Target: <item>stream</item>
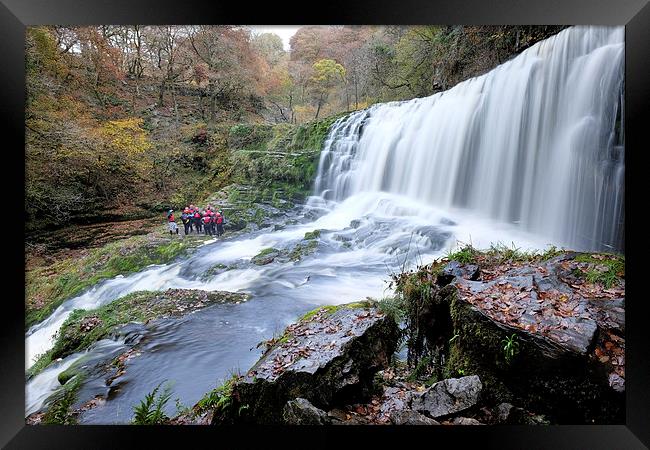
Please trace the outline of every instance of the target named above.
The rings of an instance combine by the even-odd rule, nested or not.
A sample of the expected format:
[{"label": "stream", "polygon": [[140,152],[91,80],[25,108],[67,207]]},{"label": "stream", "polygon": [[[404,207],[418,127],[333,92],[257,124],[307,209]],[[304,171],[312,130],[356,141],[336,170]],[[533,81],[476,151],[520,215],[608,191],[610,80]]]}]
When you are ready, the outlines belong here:
[{"label": "stream", "polygon": [[[126,362],[126,373],[107,387],[100,371],[87,379],[79,394],[79,404],[100,394],[108,399],[80,415],[79,423],[98,424],[128,423],[133,418],[133,408],[159,383],[168,382],[182,405],[190,406],[236,371],[244,372],[262,355],[256,344],[277,335],[301,315],[319,305],[344,303],[388,295],[390,275],[433,260],[466,243],[482,249],[498,243],[527,250],[547,248],[552,245],[583,249],[621,248],[623,231],[623,145],[615,130],[621,111],[623,28],[573,27],[537,44],[487,74],[461,83],[448,91],[423,99],[376,105],[336,121],[324,145],[312,197],[289,213],[290,220],[278,231],[273,226],[241,236],[210,241],[183,258],[124,277],[107,280],[62,304],[48,319],[32,327],[26,334],[26,367],[52,346],[52,338],[73,309],[92,309],[137,290],[195,289],[246,292],[252,297],[245,303],[212,306],[178,319],[128,325],[120,336],[100,341],[84,353],[74,354],[50,366],[26,384],[26,416],[43,408],[52,393],[60,388],[56,375],[83,356],[90,361],[108,360],[136,345],[139,354]],[[275,261],[262,267],[251,263],[251,258],[268,247],[289,250],[313,230],[321,230],[317,249],[296,262]],[[211,276],[204,275],[218,263],[232,268]],[[576,74],[588,66],[590,75],[576,81]],[[166,413],[174,415],[177,407],[170,401]]]}]

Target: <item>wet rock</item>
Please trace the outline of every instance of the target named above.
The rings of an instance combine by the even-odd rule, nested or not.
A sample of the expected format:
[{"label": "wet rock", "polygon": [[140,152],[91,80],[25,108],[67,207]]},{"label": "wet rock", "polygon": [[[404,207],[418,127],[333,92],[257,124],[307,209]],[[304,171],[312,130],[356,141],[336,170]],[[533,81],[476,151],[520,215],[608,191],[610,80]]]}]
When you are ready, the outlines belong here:
[{"label": "wet rock", "polygon": [[611,373],[608,378],[608,381],[611,388],[615,391],[619,393],[624,393],[625,391],[625,379],[615,373]]},{"label": "wet rock", "polygon": [[[530,411],[538,411],[560,423],[616,423],[623,418],[624,406],[622,394],[624,387],[624,292],[623,281],[609,289],[575,276],[576,270],[575,254],[567,254],[547,261],[509,262],[482,268],[482,280],[471,280],[457,276],[445,289],[449,289],[438,303],[448,305],[446,311],[457,336],[450,348],[445,373],[455,373],[459,370],[470,370],[490,385],[482,394],[488,401],[515,403]],[[513,410],[523,417],[515,422],[510,417],[507,423],[546,423],[547,418]]]},{"label": "wet rock", "polygon": [[451,422],[451,424],[456,425],[484,425],[484,424],[473,418],[461,417],[455,417]]},{"label": "wet rock", "polygon": [[435,420],[428,417],[416,411],[409,409],[405,409],[403,410],[397,411],[391,414],[390,419],[392,424],[397,425],[440,425],[440,423]]},{"label": "wet rock", "polygon": [[479,266],[472,264],[462,264],[456,261],[451,261],[445,266],[437,277],[437,284],[440,286],[445,286],[452,282],[457,277],[469,280],[478,280],[480,273]]},{"label": "wet rock", "polygon": [[505,424],[508,423],[513,423],[508,419],[510,419],[512,411],[514,407],[512,404],[504,402],[500,404],[495,407],[493,415],[496,422]]},{"label": "wet rock", "polygon": [[534,414],[519,407],[513,406],[512,404],[503,402],[495,407],[492,412],[492,422],[496,424],[521,425],[532,425],[549,424],[549,421],[543,416]]},{"label": "wet rock", "polygon": [[424,412],[431,417],[436,418],[456,413],[467,409],[477,404],[482,387],[482,383],[477,375],[465,376],[467,377],[447,379],[436,383],[423,392],[414,395],[410,405],[413,410]]},{"label": "wet rock", "polygon": [[266,265],[272,263],[276,258],[280,256],[281,252],[276,249],[268,249],[261,252],[257,255],[252,258],[251,262],[256,265]]},{"label": "wet rock", "polygon": [[453,226],[457,225],[457,223],[450,219],[444,218],[443,217],[440,221],[440,224],[449,226]]},{"label": "wet rock", "polygon": [[301,398],[297,398],[288,402],[287,402],[283,410],[283,419],[286,424],[295,425],[323,425],[330,424],[331,420],[328,416],[326,412],[312,405],[308,400]]},{"label": "wet rock", "polygon": [[327,413],[328,418],[330,419],[332,425],[366,425],[371,422],[366,418],[357,414],[347,411],[341,410],[343,409],[334,408]]},{"label": "wet rock", "polygon": [[258,361],[233,388],[234,410],[238,410],[240,406],[248,405],[239,416],[231,418],[238,423],[282,423],[282,412],[286,402],[302,397],[318,408],[327,410],[339,404],[348,404],[354,400],[368,398],[373,388],[373,378],[376,372],[388,366],[397,344],[398,330],[396,323],[367,302],[321,309],[286,329],[283,337],[271,346]]},{"label": "wet rock", "polygon": [[413,391],[397,387],[389,387],[384,390],[383,399],[380,409],[381,414],[385,416],[390,416],[395,412],[408,409],[413,395]]}]

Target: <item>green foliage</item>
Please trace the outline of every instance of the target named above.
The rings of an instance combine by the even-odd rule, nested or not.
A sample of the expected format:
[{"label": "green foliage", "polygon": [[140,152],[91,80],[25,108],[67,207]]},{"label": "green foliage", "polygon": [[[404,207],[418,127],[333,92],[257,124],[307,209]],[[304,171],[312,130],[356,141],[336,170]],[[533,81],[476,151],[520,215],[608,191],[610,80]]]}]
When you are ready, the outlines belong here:
[{"label": "green foliage", "polygon": [[137,405],[133,407],[134,416],[132,422],[134,425],[156,425],[163,424],[170,419],[165,413],[164,409],[167,403],[171,399],[172,393],[171,386],[166,385],[160,393],[159,392],[162,383],[161,381],[150,393],[146,394],[144,399]]},{"label": "green foliage", "polygon": [[398,295],[393,296],[385,297],[377,301],[377,306],[381,312],[399,324],[406,318],[406,309],[403,296]]},{"label": "green foliage", "polygon": [[266,248],[259,252],[255,257],[261,257],[269,255],[274,253],[278,253],[279,251],[278,249],[272,248]]},{"label": "green foliage", "polygon": [[64,386],[54,393],[49,401],[49,406],[43,417],[43,423],[47,424],[70,425],[76,424],[76,418],[71,409],[77,399],[78,393],[84,380],[83,374],[78,374],[68,381]]},{"label": "green foliage", "polygon": [[[237,374],[234,374],[220,386],[205,394],[203,398],[195,405],[195,411],[200,414],[209,410],[213,410],[215,416],[220,416],[228,413],[233,405],[233,400],[232,395],[234,385],[238,382],[241,377]],[[248,408],[248,405],[241,405],[238,411],[238,415],[244,410]]]},{"label": "green foliage", "polygon": [[475,262],[478,251],[470,245],[465,245],[460,249],[455,252],[449,252],[446,256],[448,260],[453,261],[457,261],[464,264],[467,264]]},{"label": "green foliage", "polygon": [[426,374],[427,374],[430,368],[430,364],[432,363],[432,356],[427,356],[420,359],[415,367],[407,377],[407,381],[412,382],[417,381],[421,377]]},{"label": "green foliage", "polygon": [[503,348],[503,352],[505,361],[508,366],[519,351],[519,342],[518,342],[515,334],[510,335],[512,336],[507,337],[502,340]]}]

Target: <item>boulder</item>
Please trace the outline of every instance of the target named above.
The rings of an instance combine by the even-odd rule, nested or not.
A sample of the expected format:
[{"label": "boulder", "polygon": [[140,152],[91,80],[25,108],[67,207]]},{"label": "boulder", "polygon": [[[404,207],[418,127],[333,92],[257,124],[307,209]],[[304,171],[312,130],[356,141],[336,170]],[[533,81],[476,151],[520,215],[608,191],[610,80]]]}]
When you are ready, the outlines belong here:
[{"label": "boulder", "polygon": [[437,276],[437,284],[440,286],[444,286],[452,282],[456,277],[470,280],[478,280],[480,273],[479,266],[472,264],[462,264],[456,261],[451,261],[445,265]]},{"label": "boulder", "polygon": [[451,424],[456,425],[484,425],[484,424],[473,418],[461,417],[455,417],[451,422]]},{"label": "boulder", "polygon": [[295,425],[321,425],[330,424],[331,420],[328,416],[326,412],[313,406],[308,400],[301,398],[297,398],[286,403],[283,412],[283,419],[286,424]]},{"label": "boulder", "polygon": [[440,423],[435,420],[428,417],[416,411],[409,409],[405,409],[394,412],[390,416],[390,420],[392,424],[397,425],[440,425]]},{"label": "boulder", "polygon": [[442,417],[468,409],[477,404],[482,387],[481,381],[478,376],[473,375],[460,378],[443,380],[434,384],[429,388],[422,392],[414,395],[410,403],[410,408],[417,411],[425,413],[434,418]]},{"label": "boulder", "polygon": [[[399,331],[396,322],[386,316],[369,302],[333,307],[325,307],[307,315],[297,323],[288,327],[282,337],[276,340],[260,359],[233,387],[233,412],[241,411],[241,415],[235,414],[225,418],[215,417],[214,423],[229,422],[278,424],[284,421],[282,412],[287,402],[300,398],[308,401],[317,408],[327,410],[339,404],[350,404],[354,399],[367,399],[373,388],[373,378],[376,372],[388,366],[391,357],[396,349]],[[295,408],[303,404],[289,406],[292,412]]]},{"label": "boulder", "polygon": [[[493,403],[514,402],[531,411],[537,411],[561,423],[622,423],[624,419],[624,317],[624,281],[608,288],[575,276],[583,262],[574,260],[578,254],[566,254],[550,260],[507,264],[481,269],[481,279],[473,280],[457,275],[448,286],[437,291],[435,304],[447,306],[434,312],[451,320],[453,334],[449,334],[449,327],[426,331],[440,340],[455,338],[447,347],[447,356],[443,376],[452,376],[458,373],[470,373],[479,375],[484,386],[484,398]],[[445,324],[439,317],[433,324]]]},{"label": "boulder", "polygon": [[493,422],[497,424],[520,425],[529,425],[550,424],[543,415],[536,415],[518,407],[516,407],[509,403],[504,402],[498,405],[493,409],[491,417]]}]

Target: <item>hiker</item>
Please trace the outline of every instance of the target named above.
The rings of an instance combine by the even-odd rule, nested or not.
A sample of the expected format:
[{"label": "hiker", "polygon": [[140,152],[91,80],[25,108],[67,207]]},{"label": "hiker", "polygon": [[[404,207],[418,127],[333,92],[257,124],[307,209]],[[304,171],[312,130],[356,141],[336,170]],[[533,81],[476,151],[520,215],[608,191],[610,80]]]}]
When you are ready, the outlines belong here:
[{"label": "hiker", "polygon": [[208,211],[205,211],[202,218],[202,222],[204,227],[205,234],[208,235],[212,236],[213,235],[212,231],[211,222],[211,217]]},{"label": "hiker", "polygon": [[173,233],[179,234],[178,228],[173,214],[173,209],[170,209],[167,214],[168,224],[170,235],[173,235]]},{"label": "hiker", "polygon": [[212,235],[216,235],[216,216],[214,211],[210,209],[209,213],[210,221],[210,225],[211,233]]},{"label": "hiker", "polygon": [[201,232],[202,228],[201,223],[201,214],[197,207],[194,211],[193,218],[193,222],[195,227],[197,231],[197,234]]},{"label": "hiker", "polygon": [[183,212],[181,216],[181,219],[184,226],[184,229],[185,235],[189,234],[192,228],[192,217],[189,211],[189,207],[186,207]]},{"label": "hiker", "polygon": [[220,210],[215,214],[217,231],[217,236],[219,236],[223,235],[224,231],[224,225],[223,227],[224,221],[225,219],[221,210]]}]

